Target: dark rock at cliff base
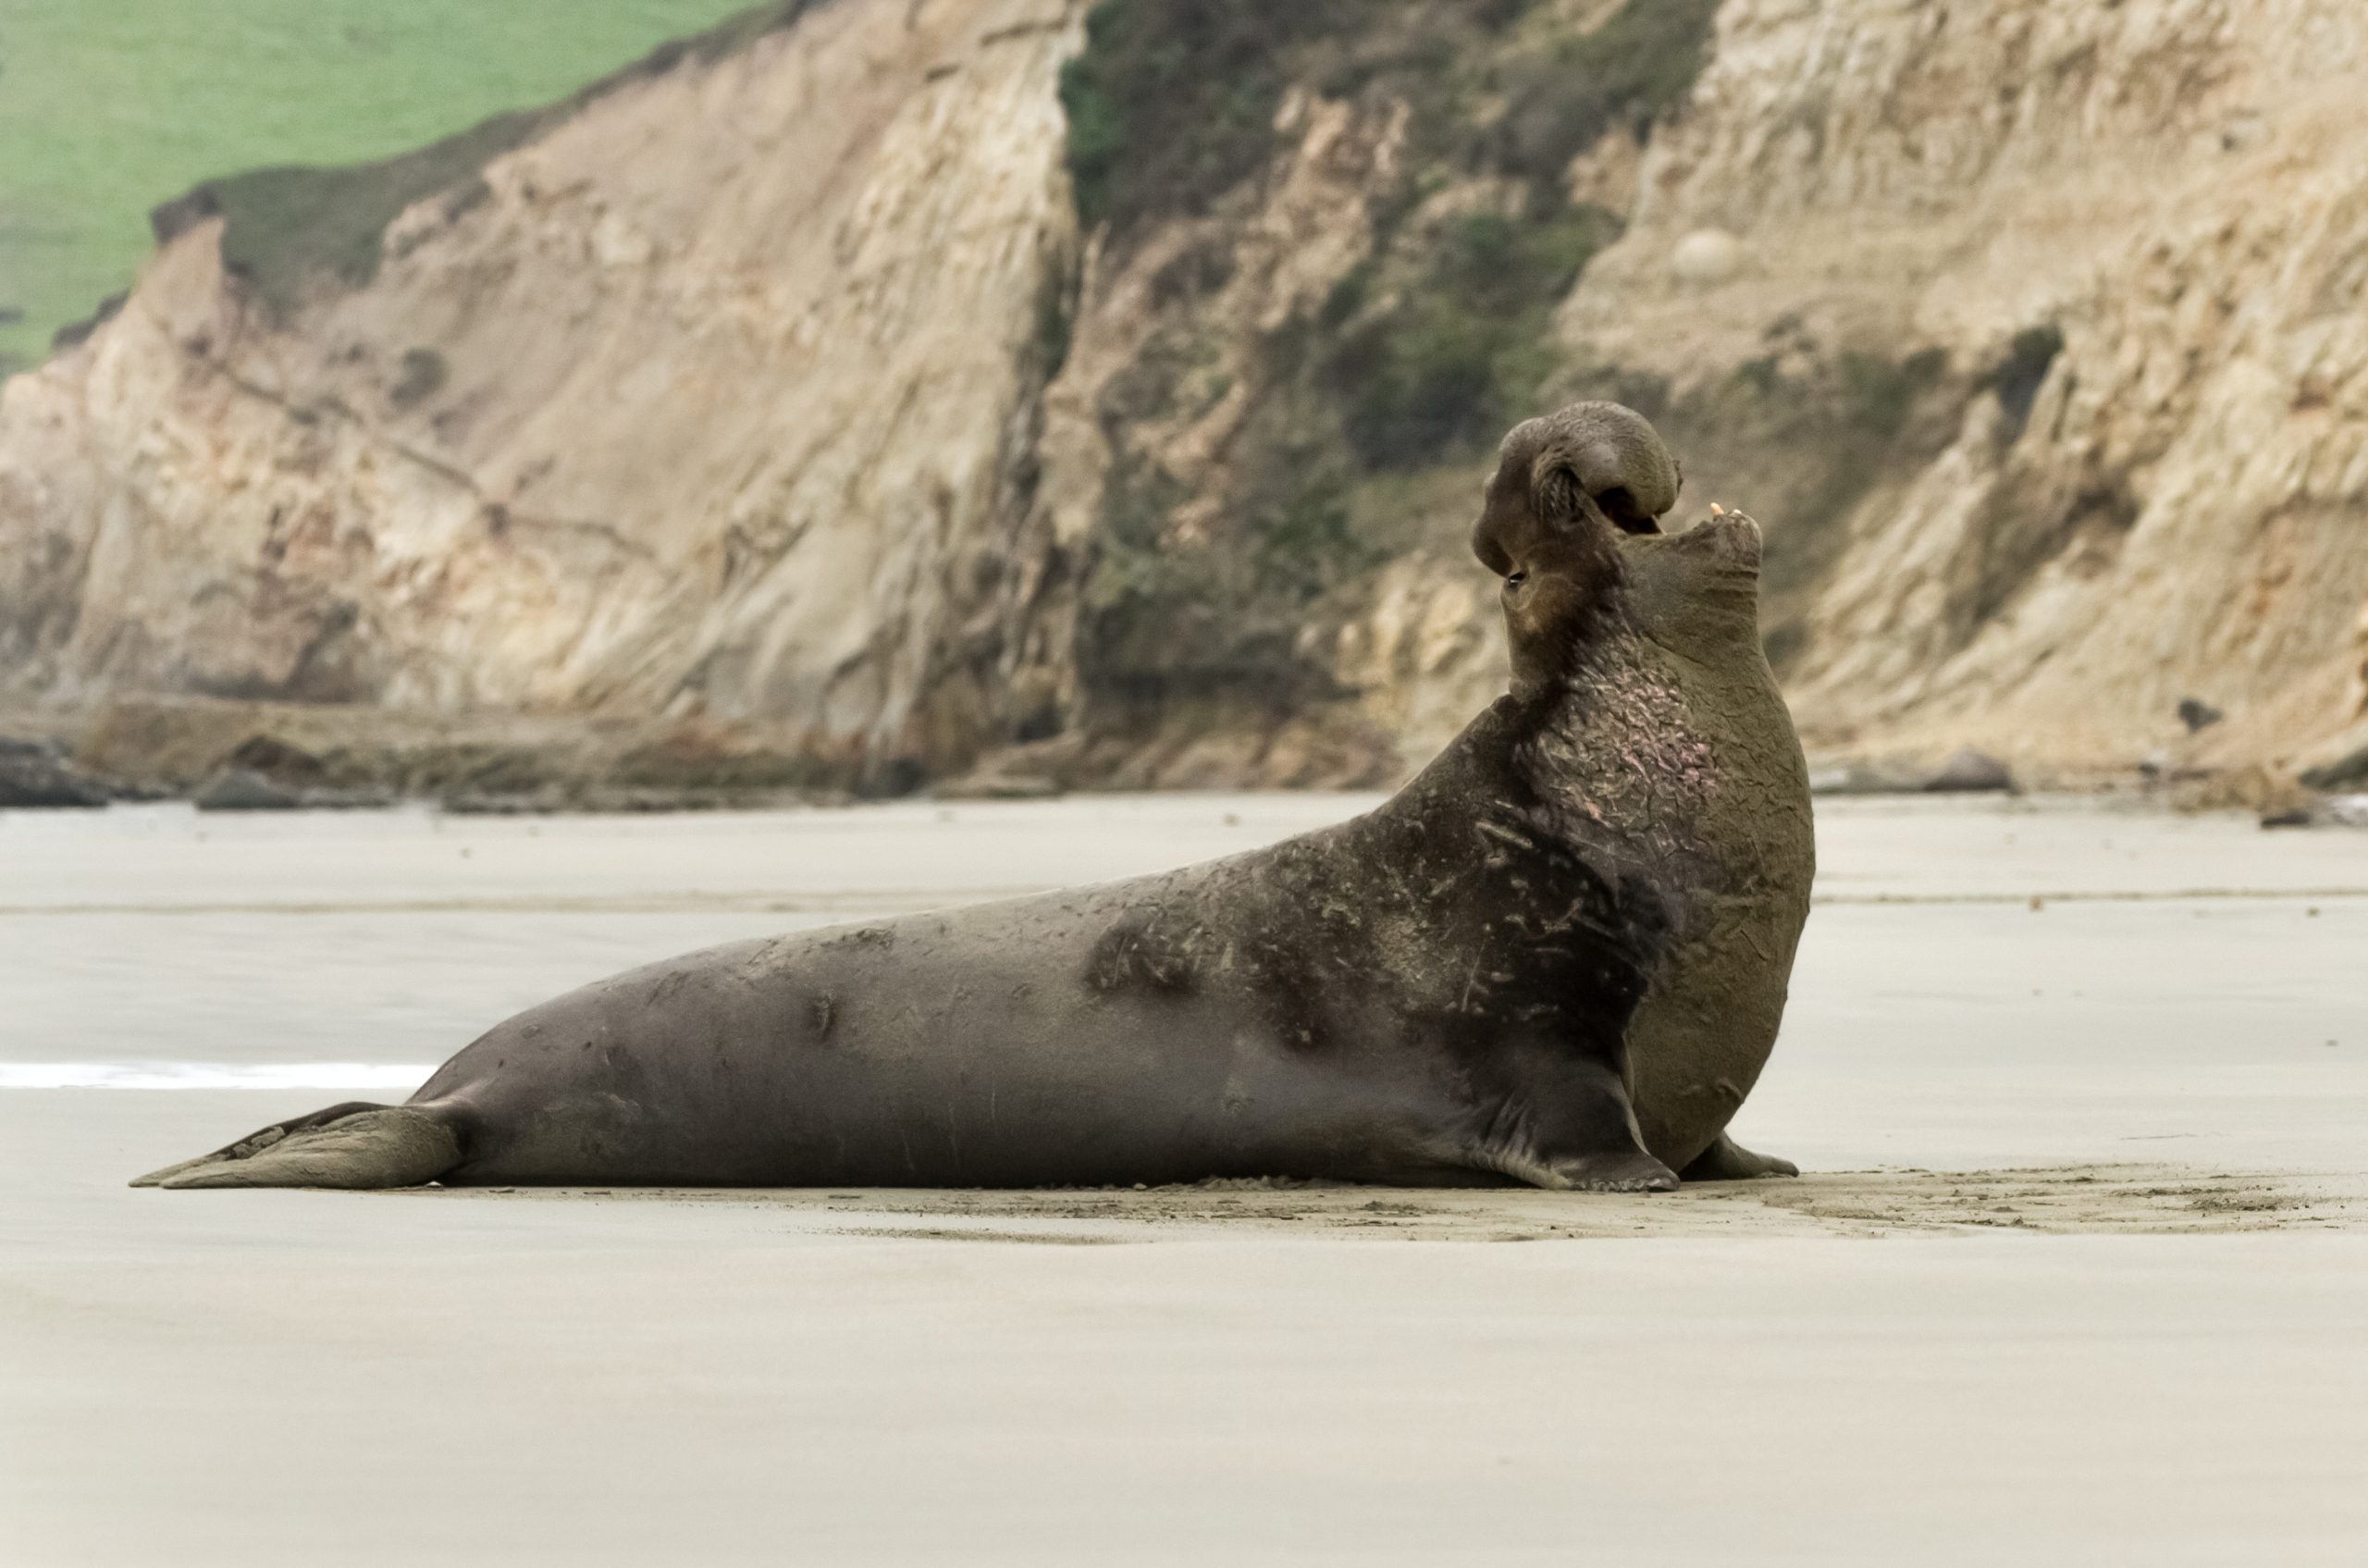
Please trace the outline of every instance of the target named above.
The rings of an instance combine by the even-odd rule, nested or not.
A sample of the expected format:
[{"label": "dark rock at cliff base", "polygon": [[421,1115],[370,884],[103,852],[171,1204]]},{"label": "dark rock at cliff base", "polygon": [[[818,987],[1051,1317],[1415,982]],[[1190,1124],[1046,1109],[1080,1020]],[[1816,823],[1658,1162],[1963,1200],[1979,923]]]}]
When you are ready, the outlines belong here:
[{"label": "dark rock at cliff base", "polygon": [[2362,746],[2329,764],[2304,772],[2299,780],[2307,788],[2329,792],[2351,791],[2368,789],[2368,746]]},{"label": "dark rock at cliff base", "polygon": [[1817,796],[1871,796],[2011,791],[2015,786],[2011,772],[2004,762],[1976,748],[1964,747],[1935,768],[1908,761],[1856,759],[1816,767],[1810,772],[1810,791]]},{"label": "dark rock at cliff base", "polygon": [[202,811],[293,810],[304,804],[299,794],[254,770],[230,767],[216,773],[193,794],[192,802]]},{"label": "dark rock at cliff base", "polygon": [[575,808],[568,795],[555,786],[530,792],[510,792],[454,791],[437,798],[436,808],[446,814],[510,816],[559,814]]},{"label": "dark rock at cliff base", "polygon": [[1055,798],[1066,793],[1058,780],[1047,774],[994,770],[975,772],[936,786],[931,793],[935,798],[949,800],[1010,800]]},{"label": "dark rock at cliff base", "polygon": [[398,797],[389,792],[373,789],[302,788],[252,769],[227,767],[214,773],[192,796],[192,803],[202,811],[257,811],[306,809],[329,810],[378,809],[394,806]]},{"label": "dark rock at cliff base", "polygon": [[1919,793],[1925,786],[1926,773],[1911,765],[1893,762],[1854,761],[1812,769],[1808,779],[1813,796],[1879,796]]},{"label": "dark rock at cliff base", "polygon": [[193,803],[203,811],[367,809],[389,805],[394,797],[382,790],[329,787],[329,769],[318,756],[269,734],[255,733],[233,748],[192,796]]},{"label": "dark rock at cliff base", "polygon": [[1966,793],[2011,791],[2015,786],[2011,772],[2004,761],[1969,746],[1952,754],[1921,785],[1927,793]]},{"label": "dark rock at cliff base", "polygon": [[2259,823],[2264,829],[2302,828],[2326,828],[2368,830],[2368,793],[2334,796],[2263,814]]},{"label": "dark rock at cliff base", "polygon": [[44,743],[0,737],[0,808],[25,809],[84,809],[105,807],[109,796],[104,790],[74,771],[51,746]]},{"label": "dark rock at cliff base", "polygon": [[299,791],[322,786],[328,775],[321,759],[272,735],[259,733],[249,736],[223,759],[221,766],[225,772],[241,772],[257,775],[287,790]]}]

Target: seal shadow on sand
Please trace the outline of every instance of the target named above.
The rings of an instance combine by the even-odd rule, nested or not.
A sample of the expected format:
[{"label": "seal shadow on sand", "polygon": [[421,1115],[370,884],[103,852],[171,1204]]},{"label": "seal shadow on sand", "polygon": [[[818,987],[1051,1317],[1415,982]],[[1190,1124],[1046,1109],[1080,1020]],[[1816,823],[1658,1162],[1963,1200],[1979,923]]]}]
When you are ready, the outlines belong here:
[{"label": "seal shadow on sand", "polygon": [[1078,1246],[1264,1233],[1341,1240],[1549,1241],[1645,1235],[1706,1238],[1925,1236],[2004,1229],[2053,1235],[2249,1233],[2274,1230],[2368,1228],[2368,1180],[2300,1174],[2233,1172],[2160,1164],[2117,1164],[1968,1172],[1892,1170],[1807,1175],[1793,1180],[1689,1186],[1661,1196],[1599,1194],[1582,1206],[1528,1189],[1396,1189],[1328,1182],[1240,1180],[1131,1190],[968,1191],[889,1189],[845,1191],[664,1188],[425,1188],[395,1195],[462,1201],[687,1204],[735,1207],[790,1220],[797,1232],[876,1239]]}]

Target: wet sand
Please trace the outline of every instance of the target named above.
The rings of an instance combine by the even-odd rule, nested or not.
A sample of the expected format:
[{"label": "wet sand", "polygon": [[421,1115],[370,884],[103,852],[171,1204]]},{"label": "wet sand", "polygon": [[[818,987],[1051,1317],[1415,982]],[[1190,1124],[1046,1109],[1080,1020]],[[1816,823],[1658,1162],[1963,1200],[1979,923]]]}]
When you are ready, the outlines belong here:
[{"label": "wet sand", "polygon": [[2240,821],[1919,802],[1849,802],[1820,820],[1825,870],[1783,1042],[1736,1130],[1812,1175],[1651,1198],[1237,1184],[1115,1193],[669,1192],[162,1193],[124,1189],[127,1176],[335,1097],[339,1072],[425,1068],[506,1009],[650,954],[747,933],[1196,859],[1353,809],[1355,800],[1256,797],[819,812],[789,817],[520,821],[0,818],[0,1076],[25,1084],[138,1065],[157,1081],[271,1081],[257,1090],[0,1088],[0,1562],[31,1563],[1113,1562],[2360,1562],[2368,1551],[2368,835],[2265,836]]}]

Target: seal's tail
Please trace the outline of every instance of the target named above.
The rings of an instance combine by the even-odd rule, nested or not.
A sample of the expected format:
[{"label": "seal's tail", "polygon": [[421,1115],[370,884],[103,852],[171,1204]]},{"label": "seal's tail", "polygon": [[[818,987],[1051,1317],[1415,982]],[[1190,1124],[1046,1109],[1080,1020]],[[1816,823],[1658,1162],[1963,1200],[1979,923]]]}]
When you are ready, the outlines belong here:
[{"label": "seal's tail", "polygon": [[453,1118],[436,1105],[388,1106],[354,1101],[268,1127],[216,1153],[159,1169],[135,1179],[130,1185],[176,1189],[239,1187],[389,1188],[424,1184],[459,1165],[464,1156]]}]

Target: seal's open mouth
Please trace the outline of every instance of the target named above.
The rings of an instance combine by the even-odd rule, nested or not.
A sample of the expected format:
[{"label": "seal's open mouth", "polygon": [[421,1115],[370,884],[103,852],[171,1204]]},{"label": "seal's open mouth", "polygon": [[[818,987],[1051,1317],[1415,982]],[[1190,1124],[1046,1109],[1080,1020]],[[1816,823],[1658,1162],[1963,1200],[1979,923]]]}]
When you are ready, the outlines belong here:
[{"label": "seal's open mouth", "polygon": [[1645,511],[1626,487],[1613,487],[1593,498],[1607,518],[1623,532],[1632,535],[1648,535],[1661,533],[1658,519]]}]

